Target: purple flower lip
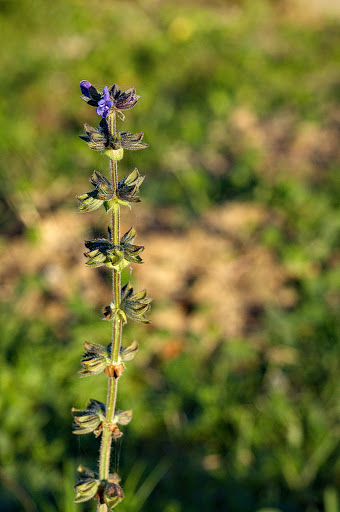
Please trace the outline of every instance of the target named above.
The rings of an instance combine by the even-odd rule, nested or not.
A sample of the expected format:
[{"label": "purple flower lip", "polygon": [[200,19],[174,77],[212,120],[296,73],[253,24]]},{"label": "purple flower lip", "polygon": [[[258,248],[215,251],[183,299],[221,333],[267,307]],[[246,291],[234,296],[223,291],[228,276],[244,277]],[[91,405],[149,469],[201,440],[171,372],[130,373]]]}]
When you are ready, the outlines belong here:
[{"label": "purple flower lip", "polygon": [[109,115],[110,110],[113,105],[113,101],[110,99],[110,95],[107,86],[105,86],[103,90],[103,94],[102,97],[103,98],[98,101],[98,106],[96,110],[97,114],[102,117],[105,118]]}]

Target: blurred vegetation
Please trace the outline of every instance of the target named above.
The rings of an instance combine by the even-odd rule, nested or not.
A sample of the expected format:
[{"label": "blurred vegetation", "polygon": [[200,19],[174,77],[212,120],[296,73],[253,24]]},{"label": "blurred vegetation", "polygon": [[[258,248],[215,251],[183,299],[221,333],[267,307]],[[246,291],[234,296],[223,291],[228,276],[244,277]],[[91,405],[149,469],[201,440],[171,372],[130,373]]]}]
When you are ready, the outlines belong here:
[{"label": "blurred vegetation", "polygon": [[340,512],[335,484],[339,479],[339,400],[340,210],[339,206],[340,122],[340,19],[302,2],[237,1],[183,2],[91,0],[27,1],[0,1],[0,31],[2,35],[0,115],[1,126],[0,203],[1,430],[1,511],[54,512],[90,511],[94,507],[72,505],[75,468],[80,462],[94,469],[99,441],[87,436],[76,438],[71,433],[71,406],[83,407],[89,397],[104,400],[105,377],[93,379],[77,379],[83,339],[107,344],[108,325],[100,320],[100,309],[110,298],[106,273],[84,268],[82,240],[90,233],[103,234],[106,213],[76,215],[74,195],[90,189],[87,179],[95,167],[103,173],[108,162],[77,139],[84,122],[96,123],[94,111],[79,99],[79,80],[86,79],[101,87],[115,81],[124,89],[134,84],[142,97],[135,109],[127,113],[124,130],[144,131],[150,150],[126,155],[120,170],[123,176],[135,166],[148,176],[142,190],[143,203],[127,215],[126,226],[137,225],[139,243],[145,243],[145,264],[133,272],[137,287],[148,289],[155,298],[151,327],[127,326],[125,344],[137,337],[142,348],[120,382],[119,408],[134,408],[134,419],[115,448],[114,467],[120,472],[127,498],[118,509],[124,512],[159,510],[166,512],[220,511],[237,512]]}]

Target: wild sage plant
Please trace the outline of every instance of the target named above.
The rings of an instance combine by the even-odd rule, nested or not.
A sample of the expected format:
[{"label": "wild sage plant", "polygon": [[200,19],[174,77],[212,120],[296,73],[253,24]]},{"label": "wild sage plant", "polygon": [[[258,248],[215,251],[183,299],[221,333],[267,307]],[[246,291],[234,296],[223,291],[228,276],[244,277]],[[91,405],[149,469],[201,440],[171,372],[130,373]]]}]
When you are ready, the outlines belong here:
[{"label": "wild sage plant", "polygon": [[82,376],[92,376],[104,372],[108,378],[106,404],[91,397],[86,405],[86,409],[72,409],[75,435],[92,433],[97,437],[101,436],[98,473],[79,465],[79,479],[75,487],[76,495],[75,502],[79,503],[94,499],[98,500],[97,512],[106,512],[113,509],[124,497],[123,490],[119,484],[120,478],[116,473],[110,473],[110,461],[112,444],[123,434],[117,425],[127,425],[132,417],[132,410],[116,411],[116,402],[118,387],[118,382],[124,371],[125,362],[132,360],[139,347],[135,340],[129,346],[122,347],[122,329],[128,318],[137,322],[148,323],[146,315],[149,311],[151,299],[147,298],[145,290],[135,293],[132,286],[129,282],[122,286],[121,273],[124,268],[132,263],[142,263],[141,254],[145,247],[133,243],[137,233],[133,227],[127,233],[120,235],[120,206],[127,206],[140,201],[139,189],[144,179],[136,168],[119,182],[118,177],[117,164],[123,157],[124,149],[135,150],[146,148],[148,144],[142,143],[143,133],[119,132],[116,127],[117,119],[123,121],[125,117],[122,111],[132,108],[140,98],[133,87],[123,92],[115,83],[111,88],[105,87],[101,93],[90,82],[83,80],[80,84],[83,99],[87,104],[96,108],[96,112],[101,119],[97,128],[84,124],[85,134],[80,136],[91,149],[101,152],[109,158],[110,180],[95,170],[90,178],[93,190],[77,197],[80,202],[79,212],[91,212],[101,207],[110,215],[110,224],[108,228],[108,237],[85,241],[87,266],[96,268],[104,265],[112,270],[112,302],[103,309],[104,319],[112,321],[112,334],[110,343],[106,346],[84,341],[85,352],[81,360],[83,369],[79,372]]}]

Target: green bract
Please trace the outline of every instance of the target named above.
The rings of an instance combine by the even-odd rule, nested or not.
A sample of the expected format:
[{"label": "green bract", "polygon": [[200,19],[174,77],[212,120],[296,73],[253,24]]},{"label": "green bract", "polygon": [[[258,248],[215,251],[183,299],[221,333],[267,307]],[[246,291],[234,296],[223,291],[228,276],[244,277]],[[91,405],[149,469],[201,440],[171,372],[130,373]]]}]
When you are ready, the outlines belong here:
[{"label": "green bract", "polygon": [[110,201],[114,197],[114,192],[111,185],[109,181],[97,171],[95,170],[90,178],[90,182],[95,186],[95,190],[81,195],[78,195],[77,198],[82,204],[78,207],[80,212],[86,212],[93,211],[97,209],[102,205]]},{"label": "green bract", "polygon": [[117,192],[116,196],[108,180],[97,171],[95,169],[89,181],[96,187],[93,191],[77,196],[77,198],[81,204],[78,209],[81,212],[88,212],[96,210],[103,205],[107,211],[113,208],[118,208],[120,204],[131,208],[129,203],[140,202],[139,189],[145,178],[145,176],[141,176],[137,168],[135,168],[128,176],[119,181],[117,188]]},{"label": "green bract", "polygon": [[139,188],[143,182],[146,176],[141,176],[137,168],[135,168],[130,174],[118,183],[118,189],[117,193],[118,201],[122,204],[127,204],[130,208],[129,202],[140,202],[141,200],[139,196]]},{"label": "green bract", "polygon": [[[152,298],[147,298],[146,293],[147,295],[146,289],[133,295],[133,289],[130,283],[128,283],[122,288],[121,301],[119,309],[112,303],[104,308],[104,315],[106,319],[111,320],[115,318],[118,314],[126,318],[126,316],[135,321],[143,323],[147,323],[151,322],[144,316],[150,311],[151,307]],[[123,311],[124,315],[121,315]]]},{"label": "green bract", "polygon": [[83,345],[86,351],[81,360],[81,363],[84,368],[79,372],[82,376],[86,376],[98,374],[104,371],[106,367],[111,361],[110,356],[110,352],[109,348],[104,346],[91,343],[85,341]]},{"label": "green bract", "polygon": [[143,132],[132,134],[128,132],[116,132],[113,134],[110,133],[109,126],[106,118],[103,118],[96,129],[87,123],[84,124],[84,130],[86,135],[80,135],[79,137],[87,143],[90,149],[103,152],[112,158],[115,154],[120,155],[120,160],[123,156],[123,149],[134,150],[144,149],[148,147],[148,144],[141,142],[144,136]]},{"label": "green bract", "polygon": [[136,235],[135,229],[131,228],[128,232],[123,235],[119,245],[114,245],[111,240],[103,239],[98,239],[90,241],[86,241],[85,246],[90,250],[84,254],[90,259],[86,264],[92,267],[98,267],[105,265],[116,270],[120,271],[130,263],[141,263],[142,259],[139,255],[144,249],[144,247],[133,245],[132,243]]}]

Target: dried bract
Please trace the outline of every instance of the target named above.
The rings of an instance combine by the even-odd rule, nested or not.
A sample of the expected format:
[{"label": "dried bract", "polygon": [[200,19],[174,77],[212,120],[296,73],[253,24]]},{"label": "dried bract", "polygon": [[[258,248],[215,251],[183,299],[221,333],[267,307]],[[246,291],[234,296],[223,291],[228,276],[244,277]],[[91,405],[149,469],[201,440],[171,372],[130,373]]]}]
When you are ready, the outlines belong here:
[{"label": "dried bract", "polygon": [[141,200],[139,196],[139,188],[143,182],[146,176],[141,176],[137,168],[135,168],[130,174],[118,183],[118,189],[117,194],[121,204],[127,204],[130,208],[129,202],[140,202]]},{"label": "dried bract", "polygon": [[110,183],[105,177],[95,170],[90,178],[90,182],[95,186],[94,190],[84,194],[76,196],[81,203],[78,209],[81,212],[88,212],[93,211],[97,209],[101,206],[110,201],[114,197],[114,192]]},{"label": "dried bract", "polygon": [[144,250],[143,246],[132,245],[132,243],[136,235],[135,229],[131,228],[128,232],[123,235],[119,245],[114,245],[111,240],[103,239],[98,239],[90,241],[86,241],[85,246],[90,250],[84,254],[90,259],[86,264],[92,267],[98,267],[105,265],[110,268],[120,271],[130,263],[142,263],[142,259],[139,255]]},{"label": "dried bract", "polygon": [[97,438],[102,431],[103,426],[102,426],[105,419],[105,406],[102,402],[92,399],[87,402],[86,410],[72,408],[72,412],[74,417],[74,429],[73,433],[78,434],[85,434],[93,432]]},{"label": "dried bract", "polygon": [[104,346],[91,343],[85,341],[83,345],[86,351],[82,357],[81,362],[83,369],[79,372],[82,377],[99,374],[99,373],[103,372],[107,365],[111,363],[110,356],[110,352],[109,348]]},{"label": "dried bract", "polygon": [[79,503],[87,501],[94,497],[96,495],[101,482],[100,481],[97,474],[90,470],[82,466],[79,466],[78,469],[79,478],[77,483],[74,487],[76,492],[76,496],[74,502]]},{"label": "dried bract", "polygon": [[123,347],[120,348],[120,359],[122,362],[131,361],[135,356],[139,348],[138,342],[134,340],[129,346]]}]

